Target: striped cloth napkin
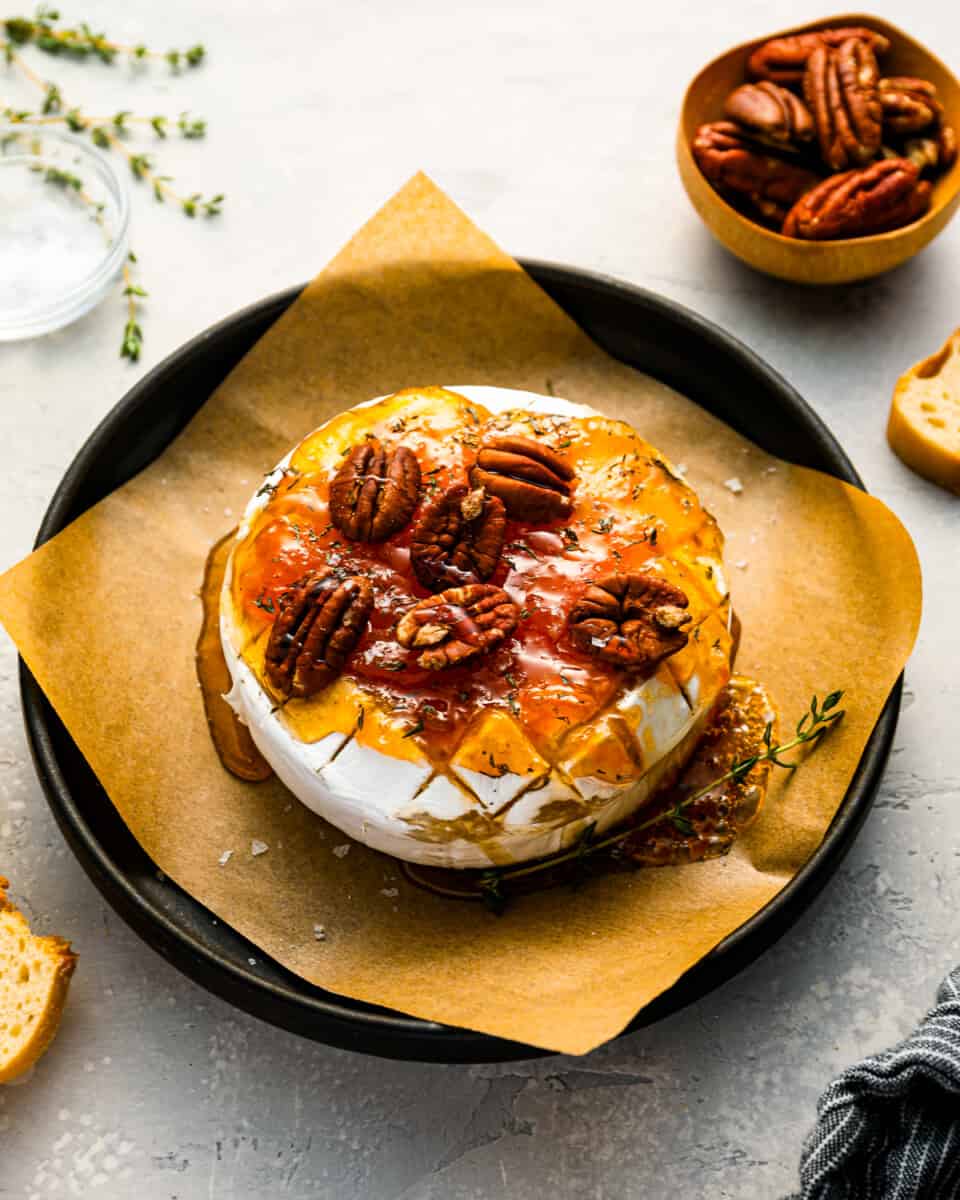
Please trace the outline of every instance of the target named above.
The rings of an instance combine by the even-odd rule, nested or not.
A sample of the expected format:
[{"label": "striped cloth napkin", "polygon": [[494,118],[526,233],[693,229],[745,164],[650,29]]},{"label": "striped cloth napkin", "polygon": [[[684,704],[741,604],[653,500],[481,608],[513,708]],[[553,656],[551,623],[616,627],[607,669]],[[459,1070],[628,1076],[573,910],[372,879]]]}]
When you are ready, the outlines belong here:
[{"label": "striped cloth napkin", "polygon": [[801,1191],[789,1200],[956,1200],[960,1195],[960,966],[949,975],[938,991],[936,1005],[912,1035],[893,1049],[875,1055],[847,1069],[830,1084],[818,1103],[818,1123],[804,1145],[800,1169]]}]

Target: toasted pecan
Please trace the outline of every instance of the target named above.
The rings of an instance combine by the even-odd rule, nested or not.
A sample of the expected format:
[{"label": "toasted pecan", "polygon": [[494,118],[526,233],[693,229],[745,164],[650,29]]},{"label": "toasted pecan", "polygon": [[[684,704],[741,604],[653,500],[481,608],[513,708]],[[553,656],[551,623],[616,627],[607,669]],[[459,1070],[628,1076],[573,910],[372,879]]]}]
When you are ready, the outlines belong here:
[{"label": "toasted pecan", "polygon": [[503,641],[515,627],[519,618],[518,607],[503,590],[489,584],[471,584],[463,587],[454,587],[419,602],[406,612],[398,623],[396,633],[398,642],[404,647],[423,649],[417,660],[418,665],[426,669],[435,670],[456,666],[492,649]]},{"label": "toasted pecan", "polygon": [[426,506],[413,531],[410,546],[411,564],[419,582],[431,591],[468,583],[485,582],[495,571],[503,545],[506,521],[505,505],[497,496],[487,495],[484,488],[469,489],[466,485],[458,485],[440,494]]},{"label": "toasted pecan", "polygon": [[369,579],[354,575],[340,581],[328,567],[307,575],[292,586],[279,600],[278,611],[266,648],[265,669],[268,680],[280,695],[305,698],[328,686],[339,674],[366,627],[374,600],[373,586]]},{"label": "toasted pecan", "polygon": [[741,128],[731,121],[707,123],[698,129],[692,147],[694,157],[703,174],[721,195],[746,205],[752,214],[778,227],[790,209],[803,194],[819,182],[820,176],[806,168],[786,161],[761,149],[746,139]]},{"label": "toasted pecan", "polygon": [[786,217],[782,230],[784,235],[810,240],[842,239],[863,236],[898,228],[918,218],[930,205],[931,184],[920,179],[917,165],[906,158],[882,159],[868,167],[831,176],[801,198]]},{"label": "toasted pecan", "polygon": [[814,120],[823,160],[834,172],[862,165],[877,157],[880,150],[882,133],[882,110],[878,88],[879,72],[874,51],[866,41],[851,37],[836,48],[821,44],[809,55],[803,79],[803,91]]},{"label": "toasted pecan", "polygon": [[877,56],[882,55],[889,49],[889,40],[882,35],[864,27],[840,27],[784,36],[772,39],[755,48],[747,60],[747,77],[756,80],[769,80],[778,84],[793,85],[802,81],[806,65],[811,53],[820,46],[838,46],[852,38],[866,42]]},{"label": "toasted pecan", "polygon": [[572,610],[569,618],[572,641],[580,650],[612,665],[636,671],[651,671],[660,661],[682,649],[689,640],[684,628],[690,621],[687,595],[679,588],[649,571],[609,575],[589,585]]},{"label": "toasted pecan", "polygon": [[742,84],[728,96],[724,106],[725,115],[755,136],[786,146],[809,141],[816,135],[813,120],[809,110],[802,100],[791,91],[769,81]]},{"label": "toasted pecan", "polygon": [[568,516],[571,510],[570,494],[574,473],[562,456],[540,441],[520,436],[508,435],[493,435],[484,441],[470,476],[472,485],[500,498],[511,518],[527,521],[549,520]]},{"label": "toasted pecan", "polygon": [[402,529],[410,520],[419,498],[421,478],[419,465],[415,454],[404,445],[388,450],[375,439],[371,438],[351,447],[330,488],[330,515],[332,523],[346,536],[355,541],[380,542]]}]

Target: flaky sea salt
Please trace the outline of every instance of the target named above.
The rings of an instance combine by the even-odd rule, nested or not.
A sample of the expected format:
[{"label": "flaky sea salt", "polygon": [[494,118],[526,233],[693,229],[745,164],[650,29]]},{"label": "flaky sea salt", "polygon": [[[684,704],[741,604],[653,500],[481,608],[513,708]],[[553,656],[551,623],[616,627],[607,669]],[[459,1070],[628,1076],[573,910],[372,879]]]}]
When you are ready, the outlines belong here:
[{"label": "flaky sea salt", "polygon": [[743,485],[741,481],[738,477],[734,476],[724,481],[724,486],[733,494],[738,495],[743,492]]},{"label": "flaky sea salt", "polygon": [[349,843],[346,843],[333,848],[332,853],[341,860],[349,853],[351,847]]},{"label": "flaky sea salt", "polygon": [[251,855],[255,857],[263,854],[267,852],[269,848],[268,844],[255,838],[251,843]]}]

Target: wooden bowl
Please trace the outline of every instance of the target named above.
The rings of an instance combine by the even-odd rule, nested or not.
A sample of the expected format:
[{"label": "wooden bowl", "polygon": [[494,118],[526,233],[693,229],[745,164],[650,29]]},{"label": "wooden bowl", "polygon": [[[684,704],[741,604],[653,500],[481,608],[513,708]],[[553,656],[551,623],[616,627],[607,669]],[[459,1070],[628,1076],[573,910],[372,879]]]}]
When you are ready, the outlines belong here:
[{"label": "wooden bowl", "polygon": [[690,148],[695,133],[701,124],[724,118],[723,103],[730,92],[746,80],[746,61],[752,49],[773,37],[831,27],[866,26],[887,36],[892,46],[880,61],[883,76],[904,75],[924,78],[935,84],[945,111],[944,120],[960,132],[960,82],[935,55],[887,21],[865,14],[835,16],[767,35],[733,48],[708,64],[689,85],[683,102],[677,140],[677,156],[680,175],[690,200],[708,228],[724,246],[755,269],[777,277],[805,284],[838,284],[863,279],[883,273],[905,262],[930,242],[952,218],[960,202],[960,159],[933,183],[931,208],[921,219],[894,231],[857,238],[816,242],[784,237],[739,213],[712,188],[696,164]]}]

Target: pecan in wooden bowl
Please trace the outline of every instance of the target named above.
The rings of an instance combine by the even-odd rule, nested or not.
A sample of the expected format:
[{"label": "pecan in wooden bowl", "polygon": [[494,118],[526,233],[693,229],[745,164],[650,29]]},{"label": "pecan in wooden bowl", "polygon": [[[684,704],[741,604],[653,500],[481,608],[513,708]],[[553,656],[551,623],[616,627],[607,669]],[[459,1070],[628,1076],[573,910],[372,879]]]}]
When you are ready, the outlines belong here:
[{"label": "pecan in wooden bowl", "polygon": [[458,392],[436,387],[408,390],[343,412],[303,440],[266,479],[248,506],[230,552],[220,604],[221,641],[233,685],[227,699],[276,773],[303,802],[354,838],[399,858],[435,866],[473,868],[544,857],[570,845],[592,824],[600,832],[631,817],[675,781],[709,725],[730,677],[734,640],[718,525],[668,461],[627,424],[557,398],[477,386]]},{"label": "pecan in wooden bowl", "polygon": [[887,21],[864,15],[842,15],[771,35],[732,49],[709,63],[690,84],[684,99],[677,139],[677,157],[681,178],[694,207],[714,236],[742,260],[765,273],[796,282],[831,285],[871,277],[900,265],[925,246],[946,226],[960,203],[960,166],[957,162],[957,131],[960,127],[960,82],[936,56]]}]

